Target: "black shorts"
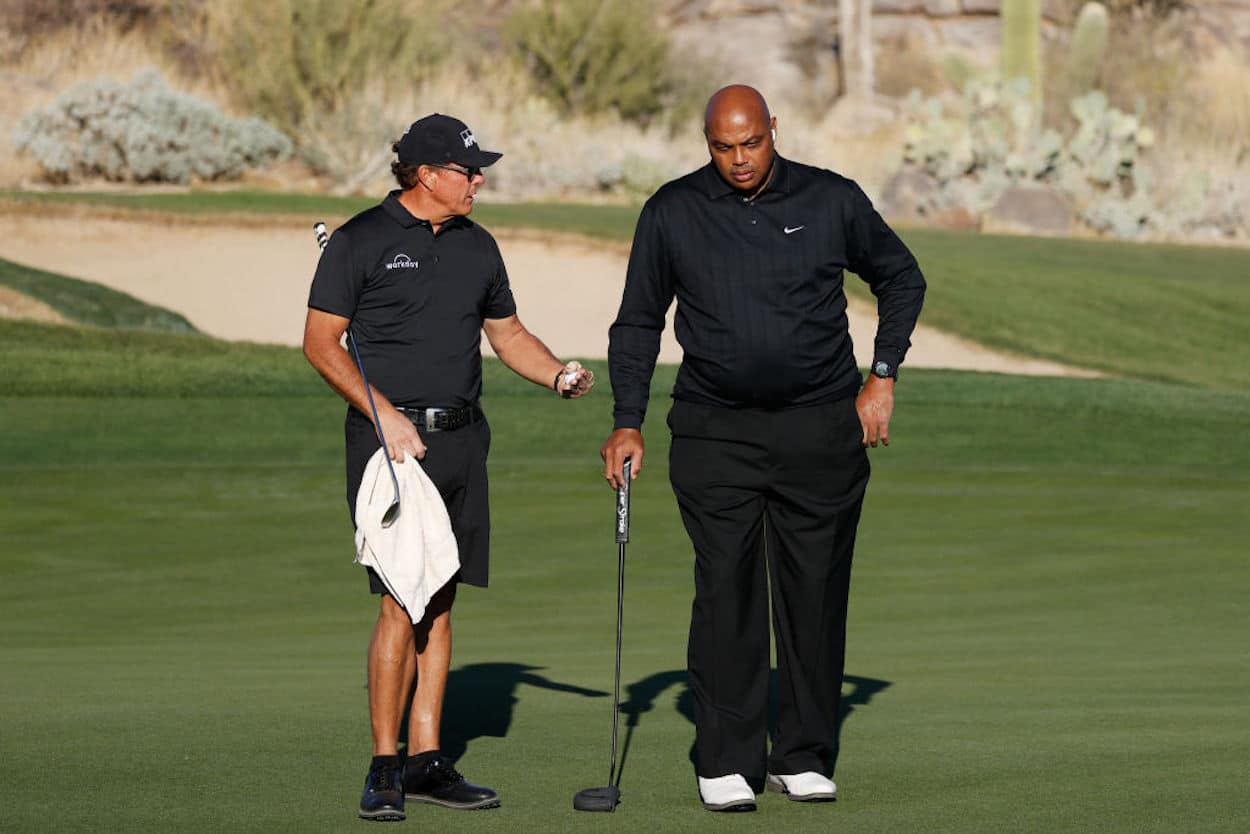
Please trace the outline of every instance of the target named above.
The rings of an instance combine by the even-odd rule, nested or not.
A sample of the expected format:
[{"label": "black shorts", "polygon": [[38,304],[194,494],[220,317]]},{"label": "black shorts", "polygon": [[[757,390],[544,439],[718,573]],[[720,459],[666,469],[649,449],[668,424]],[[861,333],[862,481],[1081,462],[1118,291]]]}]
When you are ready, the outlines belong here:
[{"label": "black shorts", "polygon": [[[422,432],[421,436],[428,449],[421,467],[438,489],[444,501],[458,545],[461,569],[453,580],[481,587],[488,586],[490,520],[486,461],[490,444],[490,430],[485,418],[453,431]],[[380,446],[372,421],[350,406],[345,420],[347,499],[353,525],[357,494],[368,460]],[[371,593],[386,593],[386,587],[370,569],[369,573]]]}]

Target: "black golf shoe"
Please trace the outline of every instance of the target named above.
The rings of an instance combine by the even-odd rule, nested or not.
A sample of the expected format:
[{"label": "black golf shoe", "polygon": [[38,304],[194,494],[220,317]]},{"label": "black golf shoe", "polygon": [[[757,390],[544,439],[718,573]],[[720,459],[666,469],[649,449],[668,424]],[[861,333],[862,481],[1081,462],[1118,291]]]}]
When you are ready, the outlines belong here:
[{"label": "black golf shoe", "polygon": [[469,810],[499,807],[500,801],[494,790],[469,783],[453,766],[450,760],[436,751],[407,758],[403,772],[403,782],[405,798],[410,801],[428,803],[448,808]]},{"label": "black golf shoe", "polygon": [[360,804],[359,815],[362,819],[377,821],[401,821],[405,819],[404,804],[404,793],[402,785],[402,770],[397,763],[379,762],[371,765],[367,775],[365,785]]}]

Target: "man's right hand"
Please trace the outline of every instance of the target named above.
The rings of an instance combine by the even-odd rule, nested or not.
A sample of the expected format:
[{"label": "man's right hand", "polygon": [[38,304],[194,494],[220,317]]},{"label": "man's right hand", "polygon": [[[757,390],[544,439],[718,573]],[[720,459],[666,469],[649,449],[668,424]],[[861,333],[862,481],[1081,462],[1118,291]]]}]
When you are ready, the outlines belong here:
[{"label": "man's right hand", "polygon": [[645,448],[642,432],[638,429],[623,428],[614,430],[601,448],[601,455],[605,463],[604,477],[613,489],[618,489],[624,485],[622,474],[624,462],[627,458],[632,460],[631,480],[638,477],[642,470]]},{"label": "man's right hand", "polygon": [[398,462],[406,455],[414,457],[418,460],[424,460],[427,450],[413,422],[389,403],[378,403],[378,417],[381,422],[387,445],[387,452],[391,459]]}]

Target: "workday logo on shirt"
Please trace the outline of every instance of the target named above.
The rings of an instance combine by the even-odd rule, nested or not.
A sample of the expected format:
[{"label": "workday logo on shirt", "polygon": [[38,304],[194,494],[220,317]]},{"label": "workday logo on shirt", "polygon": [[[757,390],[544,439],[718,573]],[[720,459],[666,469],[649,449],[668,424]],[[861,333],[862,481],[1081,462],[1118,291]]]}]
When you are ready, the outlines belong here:
[{"label": "workday logo on shirt", "polygon": [[419,262],[412,260],[407,254],[402,253],[395,255],[393,261],[385,265],[387,270],[402,269],[417,269],[419,266]]}]

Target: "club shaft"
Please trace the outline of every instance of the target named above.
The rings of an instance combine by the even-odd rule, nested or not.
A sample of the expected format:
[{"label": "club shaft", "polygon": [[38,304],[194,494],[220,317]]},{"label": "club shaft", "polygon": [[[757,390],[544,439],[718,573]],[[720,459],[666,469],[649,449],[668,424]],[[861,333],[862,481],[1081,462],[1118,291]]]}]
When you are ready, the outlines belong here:
[{"label": "club shaft", "polygon": [[618,545],[618,574],[613,715],[609,780],[609,787],[617,784],[616,766],[620,703],[620,688],[623,618],[623,605],[625,550],[629,538],[630,506],[630,479],[632,467],[632,460],[626,457],[622,466],[620,485],[617,490],[615,539]]},{"label": "club shaft", "polygon": [[[394,493],[393,506],[398,505],[400,497],[398,481],[386,442],[381,424],[362,360],[353,334],[349,327],[347,333],[358,368],[360,372],[372,414],[376,430],[385,456],[393,486]],[[320,250],[324,251],[329,241],[329,237],[324,222],[317,221],[313,227],[316,239]],[[384,516],[384,526],[388,523]]]},{"label": "club shaft", "polygon": [[376,429],[392,480],[394,491],[394,504],[398,504],[400,498],[398,481],[389,452],[374,400],[372,396],[371,387],[368,382],[364,366],[353,335],[349,327],[348,335],[364,385]]},{"label": "club shaft", "polygon": [[616,785],[616,768],[619,719],[622,642],[624,574],[625,554],[626,545],[622,542],[618,546],[618,575],[614,688],[614,703],[611,748],[611,759],[608,785]]}]

